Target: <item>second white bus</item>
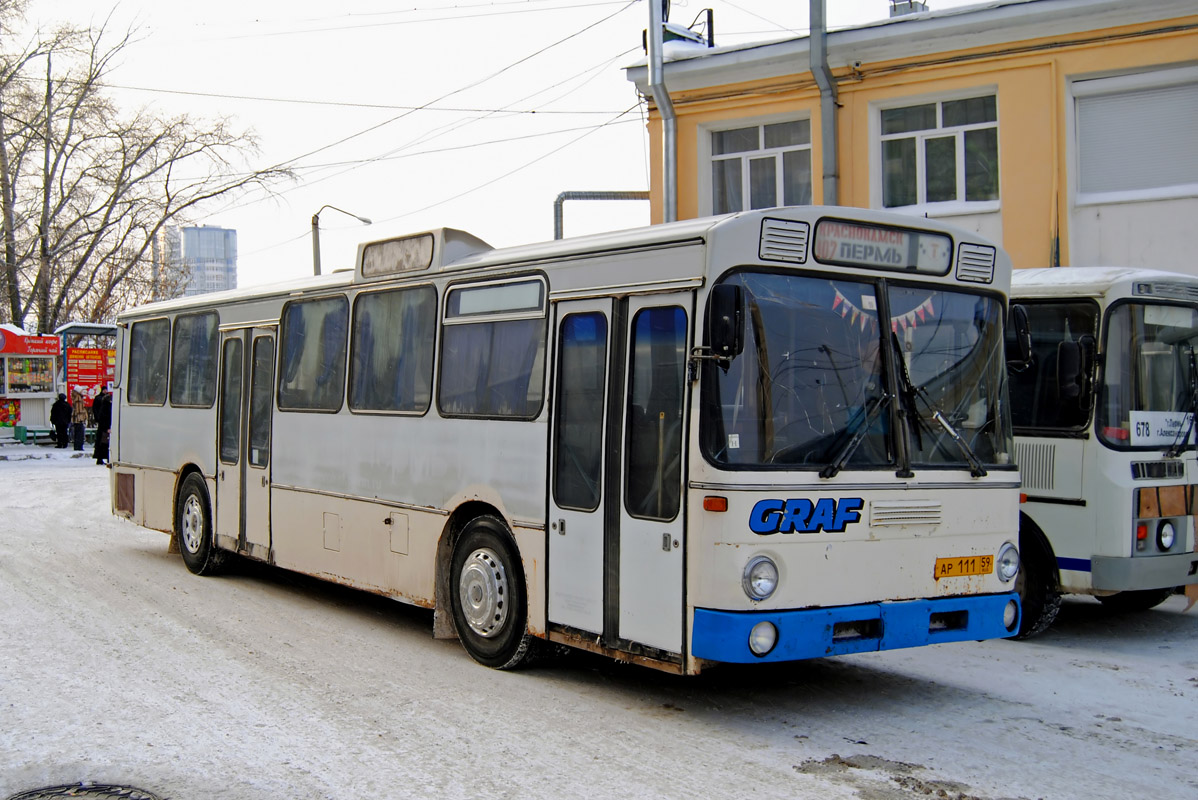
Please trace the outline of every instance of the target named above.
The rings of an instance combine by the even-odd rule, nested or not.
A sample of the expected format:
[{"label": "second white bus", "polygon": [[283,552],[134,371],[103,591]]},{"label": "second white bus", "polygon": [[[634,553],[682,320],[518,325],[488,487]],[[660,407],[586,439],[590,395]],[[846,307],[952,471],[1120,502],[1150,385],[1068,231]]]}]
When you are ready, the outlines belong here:
[{"label": "second white bus", "polygon": [[1198,279],[1187,275],[1143,269],[1069,267],[1065,268],[1016,270],[1012,282],[1012,312],[1025,316],[1032,351],[1024,358],[1015,353],[1015,323],[1009,328],[1012,410],[1016,433],[1016,453],[1027,498],[1022,507],[1020,545],[1025,567],[1019,581],[1024,610],[1021,637],[1042,633],[1056,618],[1062,593],[1089,594],[1116,610],[1145,610],[1162,603],[1177,587],[1198,584],[1198,555],[1194,551],[1194,486],[1197,481],[1194,420],[1198,394]]}]

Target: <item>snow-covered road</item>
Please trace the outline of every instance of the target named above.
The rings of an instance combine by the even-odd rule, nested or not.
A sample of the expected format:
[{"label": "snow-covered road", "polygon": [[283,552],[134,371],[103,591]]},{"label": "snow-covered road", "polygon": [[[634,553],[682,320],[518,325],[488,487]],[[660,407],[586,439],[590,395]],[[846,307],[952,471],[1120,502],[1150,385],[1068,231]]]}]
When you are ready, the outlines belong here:
[{"label": "snow-covered road", "polygon": [[127,784],[176,800],[287,798],[908,798],[1114,798],[1198,796],[1198,608],[1185,615],[1180,596],[1145,614],[1113,617],[1089,599],[1068,600],[1055,628],[1036,641],[957,644],[764,668],[725,667],[694,678],[677,678],[580,654],[520,673],[499,673],[476,665],[455,642],[431,639],[431,613],[246,562],[222,578],[196,578],[167,549],[167,537],[110,516],[106,468],[51,448],[8,445],[0,456],[51,455],[31,460],[0,460],[0,798],[39,786],[86,781]]}]

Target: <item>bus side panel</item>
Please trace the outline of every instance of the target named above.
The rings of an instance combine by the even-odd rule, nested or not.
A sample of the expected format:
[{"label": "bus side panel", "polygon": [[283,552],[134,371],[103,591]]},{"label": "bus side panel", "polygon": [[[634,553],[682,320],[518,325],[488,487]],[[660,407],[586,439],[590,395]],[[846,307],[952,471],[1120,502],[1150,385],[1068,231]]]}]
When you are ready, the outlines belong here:
[{"label": "bus side panel", "polygon": [[446,515],[290,489],[274,488],[271,500],[272,550],[276,564],[285,568],[329,579],[431,608],[434,600],[434,568],[437,542],[445,525]]}]

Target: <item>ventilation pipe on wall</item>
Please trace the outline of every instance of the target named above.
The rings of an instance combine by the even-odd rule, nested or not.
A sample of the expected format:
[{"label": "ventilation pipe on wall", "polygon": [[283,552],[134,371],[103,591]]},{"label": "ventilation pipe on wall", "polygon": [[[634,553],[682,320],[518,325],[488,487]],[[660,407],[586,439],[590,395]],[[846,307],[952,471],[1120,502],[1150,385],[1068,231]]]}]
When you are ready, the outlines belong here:
[{"label": "ventilation pipe on wall", "polygon": [[562,191],[554,201],[554,240],[561,240],[564,234],[563,213],[564,202],[568,200],[650,200],[650,195],[648,191],[632,190],[628,191]]},{"label": "ventilation pipe on wall", "polygon": [[838,205],[838,132],[837,117],[838,97],[837,86],[827,61],[825,9],[825,0],[810,0],[810,29],[809,50],[811,70],[821,94],[821,130],[823,205]]},{"label": "ventilation pipe on wall", "polygon": [[648,87],[661,116],[663,125],[663,222],[671,222],[677,220],[677,126],[674,108],[664,81],[663,52],[663,8],[669,0],[649,0],[650,18],[648,36]]}]

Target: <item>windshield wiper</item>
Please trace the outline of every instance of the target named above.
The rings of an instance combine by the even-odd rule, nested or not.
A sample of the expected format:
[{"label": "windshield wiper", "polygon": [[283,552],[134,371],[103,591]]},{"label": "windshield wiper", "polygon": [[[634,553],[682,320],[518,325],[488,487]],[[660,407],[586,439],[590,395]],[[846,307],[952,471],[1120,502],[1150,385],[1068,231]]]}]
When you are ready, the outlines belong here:
[{"label": "windshield wiper", "polygon": [[1192,346],[1188,346],[1189,376],[1189,421],[1179,433],[1172,444],[1164,451],[1164,456],[1168,458],[1178,458],[1188,445],[1194,427],[1195,419],[1198,414],[1198,361],[1196,361],[1195,351]]},{"label": "windshield wiper", "polygon": [[868,400],[864,409],[864,418],[857,429],[841,449],[833,460],[819,472],[819,476],[826,479],[834,477],[844,468],[848,461],[868,434],[870,428],[880,412],[887,405],[891,398],[889,394],[884,393]]},{"label": "windshield wiper", "polygon": [[923,449],[919,434],[920,424],[926,426],[931,434],[931,428],[919,414],[916,405],[915,398],[921,398],[937,423],[942,427],[964,456],[970,467],[970,474],[974,477],[983,477],[988,474],[981,461],[971,447],[960,435],[937,406],[932,401],[924,388],[914,385],[909,375],[897,335],[892,333],[892,342],[894,350],[898,375],[902,385],[902,395],[907,404],[908,415],[915,417],[914,431],[917,449]]}]

